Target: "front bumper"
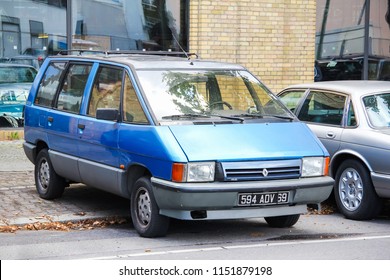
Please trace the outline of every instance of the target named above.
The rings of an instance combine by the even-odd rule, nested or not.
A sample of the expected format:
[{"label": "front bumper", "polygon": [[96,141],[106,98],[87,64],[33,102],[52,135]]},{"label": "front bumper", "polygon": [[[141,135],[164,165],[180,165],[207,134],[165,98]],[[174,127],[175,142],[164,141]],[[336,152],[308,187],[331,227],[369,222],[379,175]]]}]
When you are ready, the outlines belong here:
[{"label": "front bumper", "polygon": [[[327,199],[332,191],[334,180],[330,177],[314,177],[286,180],[234,182],[192,183],[176,183],[155,178],[152,178],[152,183],[154,195],[157,203],[160,209],[160,214],[175,218],[187,220],[196,219],[222,219],[245,218],[277,216],[299,214],[307,212],[306,204],[317,204]],[[275,192],[277,191],[290,191],[290,198],[288,204],[280,205],[252,207],[238,207],[238,193],[250,193]]]}]

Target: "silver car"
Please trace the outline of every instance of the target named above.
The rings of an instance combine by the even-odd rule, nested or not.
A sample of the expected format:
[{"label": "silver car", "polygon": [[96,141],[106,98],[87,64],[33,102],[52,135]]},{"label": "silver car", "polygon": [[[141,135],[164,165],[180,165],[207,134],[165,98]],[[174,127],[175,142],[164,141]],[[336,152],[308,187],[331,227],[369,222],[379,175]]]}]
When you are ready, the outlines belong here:
[{"label": "silver car", "polygon": [[284,104],[297,115],[300,120],[305,122],[318,137],[331,154],[330,174],[335,178],[334,194],[337,205],[341,213],[350,219],[362,220],[371,219],[377,216],[381,210],[384,199],[390,199],[390,82],[384,81],[330,81],[290,86],[278,94]]}]

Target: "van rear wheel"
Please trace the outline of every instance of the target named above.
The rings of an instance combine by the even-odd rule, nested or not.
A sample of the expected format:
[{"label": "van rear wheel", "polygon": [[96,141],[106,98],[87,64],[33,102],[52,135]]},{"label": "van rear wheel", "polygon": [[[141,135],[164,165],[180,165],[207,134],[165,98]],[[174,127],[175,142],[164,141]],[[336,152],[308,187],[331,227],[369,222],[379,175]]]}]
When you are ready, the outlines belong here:
[{"label": "van rear wheel", "polygon": [[142,177],[137,180],[133,188],[131,195],[130,209],[131,213],[131,217],[135,228],[141,237],[154,237],[165,236],[168,230],[169,226],[169,218],[165,216],[159,215],[159,209],[154,197],[150,180],[148,177]]},{"label": "van rear wheel", "polygon": [[266,217],[264,218],[270,227],[281,228],[291,227],[297,223],[300,217],[300,213],[295,215],[278,216],[274,217]]},{"label": "van rear wheel", "polygon": [[47,149],[42,149],[38,154],[35,163],[34,174],[35,178],[35,182],[36,188],[38,193],[41,198],[49,200],[61,197],[67,184],[64,178],[63,178],[56,173],[53,167],[50,159],[49,154]]}]

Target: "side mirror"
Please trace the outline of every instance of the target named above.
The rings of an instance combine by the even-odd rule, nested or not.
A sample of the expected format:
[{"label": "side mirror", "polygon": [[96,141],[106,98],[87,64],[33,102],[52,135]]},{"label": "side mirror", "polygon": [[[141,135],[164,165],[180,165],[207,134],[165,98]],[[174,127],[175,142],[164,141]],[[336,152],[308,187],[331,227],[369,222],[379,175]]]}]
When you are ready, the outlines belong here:
[{"label": "side mirror", "polygon": [[119,111],[118,109],[110,108],[98,108],[96,112],[96,118],[98,119],[110,121],[118,121],[119,115]]}]

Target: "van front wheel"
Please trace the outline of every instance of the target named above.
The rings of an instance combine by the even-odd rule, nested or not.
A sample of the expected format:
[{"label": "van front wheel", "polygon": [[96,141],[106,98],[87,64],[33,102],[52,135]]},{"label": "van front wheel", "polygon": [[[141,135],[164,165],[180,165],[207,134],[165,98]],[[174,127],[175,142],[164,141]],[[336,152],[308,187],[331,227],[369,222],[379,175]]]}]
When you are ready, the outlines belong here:
[{"label": "van front wheel", "polygon": [[141,237],[157,237],[166,235],[169,227],[169,218],[165,216],[159,215],[159,209],[154,197],[151,184],[150,179],[146,177],[143,177],[137,180],[132,191],[131,196],[130,208],[132,221],[135,228]]}]

